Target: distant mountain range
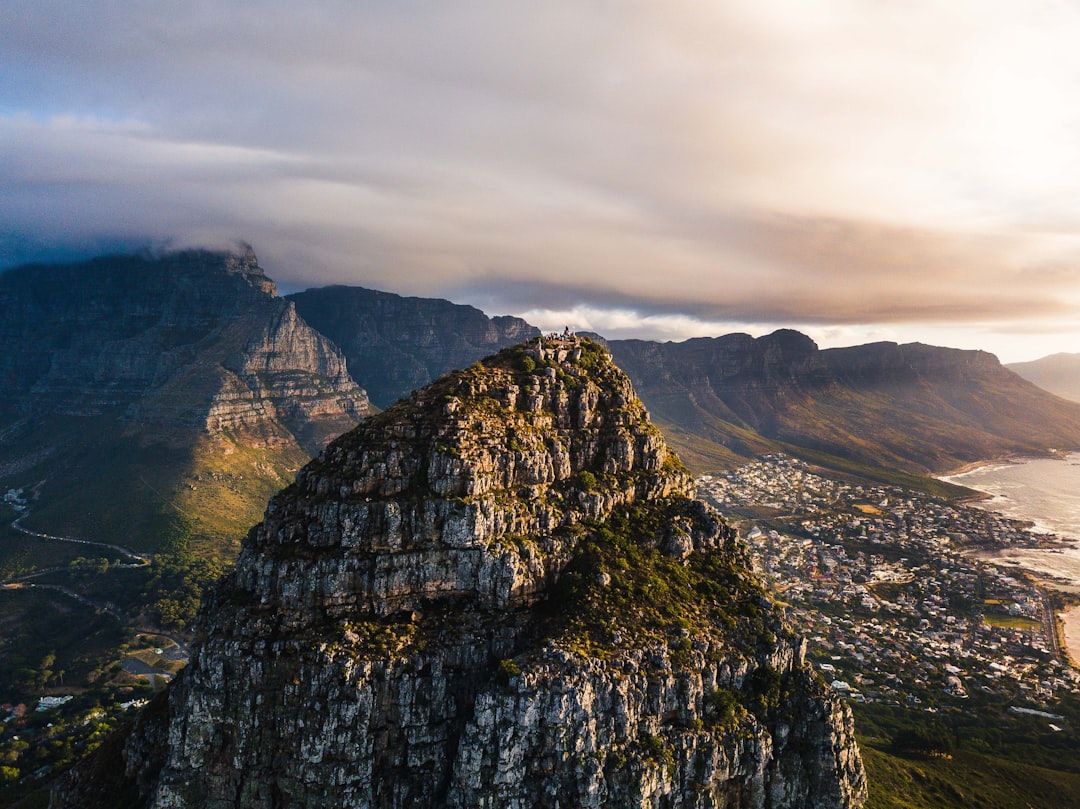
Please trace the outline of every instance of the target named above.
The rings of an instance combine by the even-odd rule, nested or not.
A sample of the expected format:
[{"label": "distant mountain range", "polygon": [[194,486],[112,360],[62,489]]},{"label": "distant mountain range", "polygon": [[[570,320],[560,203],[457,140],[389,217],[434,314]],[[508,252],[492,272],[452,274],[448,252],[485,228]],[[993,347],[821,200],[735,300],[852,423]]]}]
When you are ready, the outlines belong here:
[{"label": "distant mountain range", "polygon": [[1050,449],[1080,448],[1080,405],[1051,395],[1002,366],[992,354],[913,344],[877,343],[847,348],[821,350],[806,336],[788,329],[756,339],[742,333],[670,344],[631,340],[609,342],[616,362],[625,369],[671,443],[695,468],[704,469],[770,450],[783,449],[813,460],[843,459],[870,466],[923,474],[944,472],[972,462],[1010,455],[1045,455]]},{"label": "distant mountain range", "polygon": [[294,472],[332,439],[375,410],[359,380],[374,393],[377,407],[387,406],[444,373],[540,333],[519,318],[490,318],[472,307],[357,288],[319,288],[281,299],[250,249],[236,253],[189,251],[159,256],[111,256],[77,264],[24,266],[0,274],[0,492],[15,486],[33,492],[28,526],[55,533],[94,538],[154,551],[187,547],[231,554],[249,527],[258,521],[269,497],[291,481]]},{"label": "distant mountain range", "polygon": [[[0,274],[0,490],[22,486],[34,494],[29,524],[46,530],[99,538],[152,550],[189,544],[231,552],[273,492],[332,437],[441,375],[540,333],[523,319],[488,316],[472,307],[351,287],[316,288],[281,299],[250,250],[238,254],[191,251],[162,256],[108,257],[74,265],[22,267]],[[1023,380],[986,353],[887,343],[821,351],[805,334],[784,330],[757,339],[739,334],[674,343],[622,340],[608,344],[669,440],[696,473],[728,466],[765,452],[783,450],[835,468],[942,472],[972,461],[1080,446],[1080,404],[1064,401]]]},{"label": "distant mountain range", "polygon": [[1080,402],[1080,353],[1059,353],[1033,361],[1008,364],[1006,367],[1033,383],[1061,397]]}]

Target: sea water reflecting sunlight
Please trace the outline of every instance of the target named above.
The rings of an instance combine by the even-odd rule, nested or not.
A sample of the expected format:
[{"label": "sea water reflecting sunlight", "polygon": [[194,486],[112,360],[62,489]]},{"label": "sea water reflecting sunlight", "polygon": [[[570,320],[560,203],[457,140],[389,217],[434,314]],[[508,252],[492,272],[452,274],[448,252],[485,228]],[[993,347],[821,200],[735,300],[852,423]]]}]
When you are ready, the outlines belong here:
[{"label": "sea water reflecting sunlight", "polygon": [[[991,494],[992,498],[973,505],[1000,512],[1014,518],[1032,521],[1038,530],[1049,532],[1080,543],[1080,453],[1074,453],[1063,459],[1026,459],[1018,462],[989,465],[943,479]],[[1055,578],[1055,587],[1080,594],[1080,544],[1053,550],[1019,549],[977,554],[982,557]],[[1066,640],[1072,659],[1080,664],[1080,607],[1064,613]]]},{"label": "sea water reflecting sunlight", "polygon": [[[1074,453],[1063,459],[1027,459],[1015,462],[989,465],[943,479],[991,494],[992,498],[972,505],[1000,512],[1011,517],[1033,522],[1037,530],[1053,533],[1064,539],[1080,541],[1080,453]],[[1069,548],[1054,550],[1017,549],[982,555],[1017,564],[1029,570],[1068,580],[1067,589],[1080,593],[1080,544]]]},{"label": "sea water reflecting sunlight", "polygon": [[1016,518],[1033,521],[1038,529],[1080,540],[1080,453],[1074,453],[1063,459],[1028,459],[1017,462],[989,465],[943,479],[991,494],[994,498],[975,504]]}]

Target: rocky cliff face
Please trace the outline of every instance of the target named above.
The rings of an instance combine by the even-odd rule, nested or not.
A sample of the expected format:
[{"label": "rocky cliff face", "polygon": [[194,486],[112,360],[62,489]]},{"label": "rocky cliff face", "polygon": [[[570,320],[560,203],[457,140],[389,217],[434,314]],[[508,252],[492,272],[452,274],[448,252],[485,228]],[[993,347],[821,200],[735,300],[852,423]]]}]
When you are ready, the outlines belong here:
[{"label": "rocky cliff face", "polygon": [[342,352],[303,321],[291,303],[280,298],[250,249],[232,253],[188,251],[155,258],[135,256],[101,258],[78,265],[19,267],[0,275],[0,482],[38,487],[31,522],[44,529],[148,547],[171,532],[171,514],[195,514],[195,532],[236,531],[256,520],[267,497],[282,486],[305,460],[372,410],[366,395],[351,379]]},{"label": "rocky cliff face", "polygon": [[106,806],[103,783],[157,809],[168,807],[856,807],[866,791],[848,709],[809,671],[801,642],[782,627],[768,598],[748,571],[744,547],[719,516],[692,498],[692,480],[653,427],[629,382],[598,346],[586,343],[553,360],[513,349],[436,382],[337,440],[268,506],[264,521],[247,536],[236,569],[200,612],[201,641],[189,666],[123,743],[108,744],[96,760],[79,768],[53,798],[56,808]]},{"label": "rocky cliff face", "polygon": [[363,385],[377,406],[386,407],[445,373],[465,367],[490,354],[538,335],[537,329],[520,319],[506,316],[490,318],[478,309],[437,299],[408,297],[356,287],[335,286],[310,290],[288,296],[305,320],[340,346],[346,355],[353,378]]},{"label": "rocky cliff face", "polygon": [[76,265],[21,267],[0,276],[0,408],[12,413],[52,410],[68,415],[95,415],[123,406],[130,421],[202,427],[211,432],[227,428],[255,427],[272,417],[296,425],[321,417],[343,417],[354,422],[370,411],[366,396],[350,379],[341,351],[297,316],[293,305],[279,297],[250,250],[235,254],[189,251],[154,259],[132,256],[103,258]]},{"label": "rocky cliff face", "polygon": [[641,341],[612,341],[610,345],[618,364],[626,369],[661,425],[702,470],[781,447],[790,452],[826,453],[870,465],[919,472],[942,472],[970,462],[1015,454],[1039,455],[1051,448],[1080,447],[1080,407],[1047,394],[1004,368],[992,354],[913,344],[880,343],[820,351],[810,339],[796,332],[784,330],[757,339],[738,334],[661,344]]}]

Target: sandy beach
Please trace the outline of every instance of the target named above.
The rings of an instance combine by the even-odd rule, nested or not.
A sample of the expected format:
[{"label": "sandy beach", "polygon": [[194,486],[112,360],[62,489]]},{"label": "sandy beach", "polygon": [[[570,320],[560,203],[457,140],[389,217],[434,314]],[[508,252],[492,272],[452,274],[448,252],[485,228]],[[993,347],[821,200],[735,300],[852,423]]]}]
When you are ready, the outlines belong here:
[{"label": "sandy beach", "polygon": [[1080,665],[1080,607],[1075,607],[1060,614],[1064,631],[1066,648],[1071,661],[1075,667]]}]

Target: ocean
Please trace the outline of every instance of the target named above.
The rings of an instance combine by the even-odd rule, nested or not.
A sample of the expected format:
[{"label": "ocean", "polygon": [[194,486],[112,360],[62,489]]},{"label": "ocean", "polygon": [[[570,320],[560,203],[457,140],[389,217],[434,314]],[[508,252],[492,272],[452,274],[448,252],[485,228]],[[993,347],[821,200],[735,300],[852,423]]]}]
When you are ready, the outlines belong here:
[{"label": "ocean", "polygon": [[[1016,462],[989,465],[943,479],[991,494],[992,498],[973,505],[1000,512],[1008,516],[1034,522],[1036,530],[1053,533],[1062,538],[1075,540],[1077,545],[1055,550],[1018,549],[977,554],[982,558],[1018,567],[1053,579],[1052,587],[1080,594],[1080,452],[1061,459],[1028,459]],[[1080,666],[1080,608],[1074,608],[1063,614],[1066,642],[1071,659]]]},{"label": "ocean", "polygon": [[994,498],[975,504],[1016,518],[1033,521],[1038,530],[1051,532],[1060,536],[1080,540],[1080,452],[1063,459],[1028,459],[1018,462],[989,465],[943,479],[991,494]]}]

